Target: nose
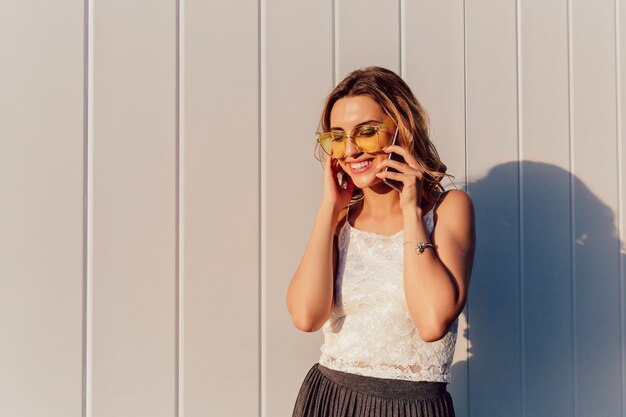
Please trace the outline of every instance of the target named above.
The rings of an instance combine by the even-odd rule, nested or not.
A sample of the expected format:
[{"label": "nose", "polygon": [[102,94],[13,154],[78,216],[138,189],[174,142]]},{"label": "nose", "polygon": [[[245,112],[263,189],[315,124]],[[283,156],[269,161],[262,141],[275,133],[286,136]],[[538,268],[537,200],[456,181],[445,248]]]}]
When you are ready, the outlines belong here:
[{"label": "nose", "polygon": [[345,141],[345,157],[352,156],[361,152],[359,149],[355,147],[351,140],[352,138],[347,136],[346,134]]}]

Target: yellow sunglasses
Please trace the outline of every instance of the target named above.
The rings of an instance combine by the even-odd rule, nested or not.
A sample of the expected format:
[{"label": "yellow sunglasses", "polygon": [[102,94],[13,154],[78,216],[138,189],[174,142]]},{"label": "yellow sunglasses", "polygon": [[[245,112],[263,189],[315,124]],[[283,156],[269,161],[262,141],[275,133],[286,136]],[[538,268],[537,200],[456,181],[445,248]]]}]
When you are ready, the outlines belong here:
[{"label": "yellow sunglasses", "polygon": [[336,131],[324,132],[318,136],[317,141],[326,154],[333,158],[340,159],[345,158],[346,143],[346,139],[349,138],[354,147],[362,152],[369,153],[380,152],[384,146],[389,144],[385,141],[381,141],[379,132],[396,124],[390,119],[379,125],[372,125],[368,124],[357,126],[348,134],[341,131]]}]

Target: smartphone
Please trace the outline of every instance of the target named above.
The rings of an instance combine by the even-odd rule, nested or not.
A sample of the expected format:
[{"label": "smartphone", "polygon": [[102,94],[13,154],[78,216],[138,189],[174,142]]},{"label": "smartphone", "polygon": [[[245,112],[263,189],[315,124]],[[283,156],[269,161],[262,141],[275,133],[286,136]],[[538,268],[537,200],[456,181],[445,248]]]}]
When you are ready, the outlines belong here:
[{"label": "smartphone", "polygon": [[[401,192],[403,187],[403,182],[386,178],[382,181],[399,192]],[[403,157],[398,154],[391,152],[388,157],[388,159],[404,163],[405,161]],[[396,128],[391,144],[392,146],[397,144],[399,128]],[[396,172],[400,172],[396,169],[391,167],[385,167],[385,171]]]}]

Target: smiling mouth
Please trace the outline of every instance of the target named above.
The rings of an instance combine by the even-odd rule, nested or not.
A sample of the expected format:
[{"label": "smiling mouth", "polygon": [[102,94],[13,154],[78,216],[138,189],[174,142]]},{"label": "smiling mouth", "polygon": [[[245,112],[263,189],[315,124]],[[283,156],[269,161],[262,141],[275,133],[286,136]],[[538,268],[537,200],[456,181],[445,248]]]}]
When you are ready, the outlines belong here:
[{"label": "smiling mouth", "polygon": [[369,160],[365,160],[357,162],[352,162],[348,164],[350,168],[351,172],[356,174],[361,173],[369,169],[372,165],[372,163],[373,159],[367,159]]}]

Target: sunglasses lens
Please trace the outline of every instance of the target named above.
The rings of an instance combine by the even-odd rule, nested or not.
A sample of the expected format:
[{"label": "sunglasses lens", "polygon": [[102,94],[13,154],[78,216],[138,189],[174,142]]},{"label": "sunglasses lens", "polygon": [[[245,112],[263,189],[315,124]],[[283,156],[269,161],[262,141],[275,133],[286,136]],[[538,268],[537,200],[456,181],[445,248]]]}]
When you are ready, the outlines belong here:
[{"label": "sunglasses lens", "polygon": [[332,152],[331,156],[337,158],[341,158],[345,155],[346,142],[345,138],[341,138],[343,139],[335,140],[335,138],[332,142]]},{"label": "sunglasses lens", "polygon": [[380,146],[379,141],[378,129],[372,126],[363,126],[358,131],[355,136],[355,142],[358,147],[364,152],[368,153],[377,152],[381,150]]},{"label": "sunglasses lens", "polygon": [[342,157],[345,150],[345,140],[340,139],[336,141],[336,136],[332,132],[328,132],[321,135],[318,140],[320,145],[325,152],[330,156],[336,158]]}]

